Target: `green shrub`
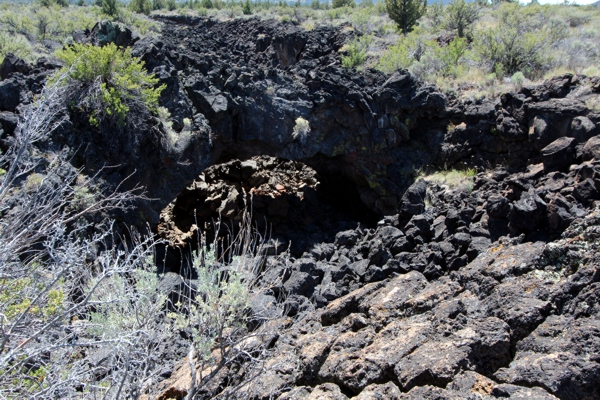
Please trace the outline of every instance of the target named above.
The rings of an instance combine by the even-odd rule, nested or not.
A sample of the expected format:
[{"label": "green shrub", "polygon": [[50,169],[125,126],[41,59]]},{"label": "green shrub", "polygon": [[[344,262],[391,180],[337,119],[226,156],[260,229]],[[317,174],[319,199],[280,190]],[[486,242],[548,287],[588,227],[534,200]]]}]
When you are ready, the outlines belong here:
[{"label": "green shrub", "polygon": [[140,108],[155,112],[158,106],[158,99],[165,86],[154,87],[159,81],[144,70],[144,63],[131,55],[131,49],[121,49],[112,43],[102,47],[97,47],[89,45],[75,44],[57,52],[55,56],[66,64],[56,76],[65,73],[69,76],[70,83],[83,89],[84,98],[80,99],[82,103],[78,105],[90,113],[89,122],[96,127],[102,122],[116,121],[121,126],[125,123],[128,113],[132,107]]},{"label": "green shrub", "polygon": [[152,4],[150,0],[132,0],[129,4],[129,8],[134,12],[142,14],[149,15],[152,10]]},{"label": "green shrub", "polygon": [[102,4],[101,8],[103,13],[109,16],[113,17],[117,17],[119,14],[119,7],[117,1],[118,0],[102,0]]},{"label": "green shrub", "polygon": [[391,73],[399,69],[405,69],[410,67],[415,61],[419,61],[427,46],[427,42],[421,32],[411,32],[406,36],[399,39],[396,45],[389,47],[385,53],[380,58],[377,68],[387,73]]},{"label": "green shrub", "polygon": [[434,26],[434,28],[440,26],[442,22],[444,15],[444,5],[441,0],[428,6],[427,11],[427,15],[431,20]]},{"label": "green shrub", "polygon": [[32,48],[27,39],[19,34],[8,34],[0,31],[0,64],[4,60],[5,56],[10,53],[24,59],[29,59],[32,52]]},{"label": "green shrub", "polygon": [[487,67],[490,72],[495,72],[498,76],[511,75],[518,71],[530,76],[537,76],[544,70],[548,68],[551,57],[550,46],[552,42],[552,32],[549,25],[539,25],[521,11],[526,8],[515,4],[506,4],[498,9],[500,24],[496,27],[480,30],[476,36],[474,46],[477,55],[481,64]]},{"label": "green shrub", "polygon": [[168,10],[171,11],[175,10],[177,7],[175,0],[166,0],[166,5]]},{"label": "green shrub", "polygon": [[40,0],[40,6],[43,7],[51,7],[54,5],[56,5],[60,7],[68,7],[68,1],[66,0]]},{"label": "green shrub", "polygon": [[351,7],[355,7],[356,5],[354,1],[355,0],[333,0],[332,3],[332,8]]},{"label": "green shrub", "polygon": [[460,38],[465,37],[469,32],[473,24],[479,18],[479,6],[475,3],[468,3],[464,0],[452,0],[446,10],[444,22],[446,29],[455,30]]},{"label": "green shrub", "polygon": [[448,72],[452,68],[458,66],[460,60],[464,55],[467,50],[468,44],[467,39],[459,37],[455,37],[453,41],[448,44],[447,46],[443,47],[440,53],[440,57],[445,66],[446,72]]},{"label": "green shrub", "polygon": [[372,36],[364,36],[360,38],[356,38],[346,46],[345,45],[348,55],[342,56],[342,66],[349,68],[360,68],[364,63],[366,59],[366,50],[368,46],[372,39]]},{"label": "green shrub", "polygon": [[518,71],[519,72],[514,73],[511,78],[511,81],[519,91],[520,87],[521,88],[524,82],[525,78],[522,72]]}]

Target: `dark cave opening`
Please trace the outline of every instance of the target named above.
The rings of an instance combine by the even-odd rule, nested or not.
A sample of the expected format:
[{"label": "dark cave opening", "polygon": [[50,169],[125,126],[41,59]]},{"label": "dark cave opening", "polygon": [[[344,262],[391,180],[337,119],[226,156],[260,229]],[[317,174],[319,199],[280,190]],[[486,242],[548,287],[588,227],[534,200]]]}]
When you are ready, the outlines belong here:
[{"label": "dark cave opening", "polygon": [[[297,258],[317,244],[333,242],[337,233],[344,230],[353,229],[359,224],[365,227],[375,227],[380,217],[362,202],[356,183],[343,175],[339,167],[328,160],[311,160],[320,172],[303,163],[267,156],[261,156],[240,160],[224,154],[222,162],[209,167],[162,212],[158,233],[171,242],[165,261],[164,270],[181,273],[189,262],[187,254],[191,254],[199,242],[196,227],[205,234],[209,242],[216,237],[224,237],[238,231],[244,210],[251,209],[253,226],[269,240],[279,243],[277,251],[289,249],[290,255]],[[221,221],[220,231],[215,231],[215,221]]]}]

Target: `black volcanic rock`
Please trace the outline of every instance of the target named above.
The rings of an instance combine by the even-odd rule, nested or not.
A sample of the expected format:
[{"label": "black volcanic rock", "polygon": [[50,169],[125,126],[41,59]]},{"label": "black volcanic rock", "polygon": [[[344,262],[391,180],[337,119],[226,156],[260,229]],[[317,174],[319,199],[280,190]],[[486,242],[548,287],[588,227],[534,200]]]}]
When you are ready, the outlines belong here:
[{"label": "black volcanic rock", "polygon": [[573,138],[564,137],[556,140],[541,150],[541,153],[544,164],[544,169],[548,172],[567,169],[575,160],[575,150],[576,140]]}]

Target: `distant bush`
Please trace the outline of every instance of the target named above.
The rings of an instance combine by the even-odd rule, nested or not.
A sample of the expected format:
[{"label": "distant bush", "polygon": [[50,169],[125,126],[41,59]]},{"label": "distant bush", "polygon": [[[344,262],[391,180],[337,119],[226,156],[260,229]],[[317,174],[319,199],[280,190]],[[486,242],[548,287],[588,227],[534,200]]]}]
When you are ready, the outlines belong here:
[{"label": "distant bush", "polygon": [[468,3],[464,0],[452,0],[447,7],[444,18],[444,24],[447,30],[455,30],[460,38],[464,38],[469,33],[472,26],[479,16],[479,6],[475,3]]},{"label": "distant bush", "polygon": [[437,1],[427,7],[427,14],[433,23],[434,29],[441,26],[443,20],[444,14],[444,5],[441,1]]},{"label": "distant bush", "polygon": [[549,51],[552,40],[550,27],[543,25],[541,27],[521,12],[521,6],[509,4],[501,6],[499,10],[502,23],[496,27],[480,30],[475,39],[475,50],[481,64],[486,65],[490,72],[495,72],[498,76],[511,75],[518,71],[533,77],[538,75],[548,67],[552,56]]},{"label": "distant bush", "polygon": [[356,5],[354,0],[333,0],[332,3],[332,8],[351,7],[355,7]]},{"label": "distant bush", "polygon": [[134,12],[142,14],[148,15],[151,13],[152,9],[152,4],[150,0],[132,0],[129,4],[129,8]]},{"label": "distant bush", "polygon": [[427,46],[427,41],[420,32],[411,32],[406,36],[399,39],[396,45],[391,46],[381,56],[377,67],[387,73],[391,73],[399,69],[408,69],[415,61],[419,61],[423,55]]},{"label": "distant bush", "polygon": [[109,16],[116,17],[119,15],[119,8],[117,0],[102,0],[102,4],[101,9],[103,13]]},{"label": "distant bush", "polygon": [[8,34],[0,31],[0,64],[4,60],[5,56],[10,53],[24,59],[29,59],[32,52],[32,47],[29,43],[26,38],[19,34]]},{"label": "distant bush", "polygon": [[74,85],[72,96],[77,99],[75,103],[77,108],[82,108],[90,114],[89,121],[91,125],[96,126],[102,123],[115,123],[120,126],[124,125],[129,112],[133,108],[137,111],[156,111],[160,94],[165,86],[154,87],[159,80],[146,72],[142,61],[132,56],[130,49],[121,49],[112,43],[102,47],[97,47],[90,45],[75,44],[57,52],[56,57],[67,65],[58,72],[68,74],[69,80],[65,83]]},{"label": "distant bush", "polygon": [[347,50],[347,55],[342,55],[342,66],[349,68],[358,68],[362,67],[365,62],[367,55],[367,49],[374,37],[367,35],[359,38],[354,38],[353,41],[348,44],[341,49]]},{"label": "distant bush", "polygon": [[511,82],[514,84],[518,91],[519,90],[520,90],[524,82],[525,78],[522,72],[519,71],[519,72],[514,73],[511,78]]},{"label": "distant bush", "polygon": [[50,7],[54,5],[56,5],[60,7],[68,7],[68,1],[66,0],[40,0],[40,6],[45,7]]}]

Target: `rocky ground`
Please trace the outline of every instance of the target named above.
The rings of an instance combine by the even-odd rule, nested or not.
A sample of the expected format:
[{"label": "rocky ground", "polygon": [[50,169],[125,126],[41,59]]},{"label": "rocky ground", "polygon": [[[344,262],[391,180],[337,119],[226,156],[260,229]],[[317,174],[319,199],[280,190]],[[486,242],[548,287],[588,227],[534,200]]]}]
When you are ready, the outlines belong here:
[{"label": "rocky ground", "polygon": [[[600,278],[598,248],[600,229],[600,114],[586,107],[585,100],[600,93],[600,78],[565,75],[493,100],[471,101],[453,99],[399,71],[390,76],[371,70],[360,73],[340,67],[339,50],[348,37],[343,27],[305,31],[290,24],[252,19],[222,22],[184,17],[163,18],[164,26],[161,38],[122,38],[167,87],[160,102],[171,111],[176,141],[169,146],[150,140],[139,143],[139,151],[116,149],[92,136],[91,128],[80,121],[58,133],[47,146],[69,145],[78,156],[73,159],[93,172],[101,165],[119,160],[121,167],[103,178],[114,183],[132,172],[157,202],[139,204],[140,216],[174,247],[184,247],[194,236],[196,227],[207,228],[215,217],[235,222],[252,194],[254,219],[272,231],[284,251],[291,240],[292,251],[286,264],[269,257],[263,283],[269,289],[263,300],[285,309],[265,372],[241,390],[240,398],[321,399],[379,399],[529,398],[594,399],[600,397]],[[9,141],[21,105],[31,100],[55,64],[44,59],[33,67],[8,56],[0,70],[0,119],[3,141]],[[454,187],[415,179],[414,170],[428,166],[477,167],[472,188]],[[185,361],[160,385],[161,399],[186,396]],[[218,387],[248,374],[243,368],[222,374]],[[164,270],[177,274],[182,259],[165,257]],[[293,130],[299,116],[308,121],[311,130],[300,136]],[[79,41],[96,40],[98,30],[76,35]]]}]

